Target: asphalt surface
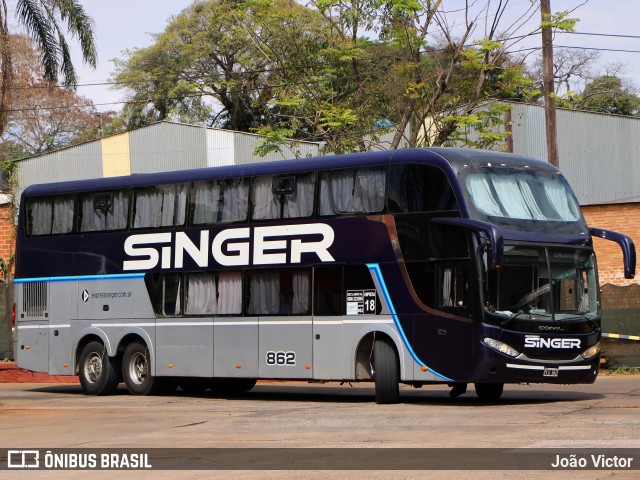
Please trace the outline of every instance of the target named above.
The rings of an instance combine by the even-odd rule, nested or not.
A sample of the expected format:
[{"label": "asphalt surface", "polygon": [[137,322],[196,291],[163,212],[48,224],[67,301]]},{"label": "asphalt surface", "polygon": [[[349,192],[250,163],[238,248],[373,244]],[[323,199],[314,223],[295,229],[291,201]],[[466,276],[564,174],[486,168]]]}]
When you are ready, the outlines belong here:
[{"label": "asphalt surface", "polygon": [[[450,399],[447,386],[401,387],[402,404],[378,405],[373,402],[373,387],[369,384],[346,385],[293,382],[259,383],[249,394],[229,399],[209,393],[190,395],[180,392],[170,396],[142,397],[129,395],[123,385],[114,396],[96,397],[83,395],[78,384],[0,384],[0,448],[5,449],[32,448],[41,449],[174,448],[459,448],[461,471],[368,471],[254,470],[248,465],[246,470],[220,471],[181,471],[91,472],[91,478],[447,478],[559,478],[614,479],[640,478],[640,470],[621,469],[572,471],[477,471],[472,464],[465,463],[465,449],[478,448],[512,449],[517,448],[556,449],[576,448],[601,449],[640,449],[640,376],[600,376],[594,385],[506,385],[502,399],[496,404],[484,403],[477,399],[472,389],[461,397]],[[28,472],[0,471],[0,478],[86,478],[87,472],[36,471]]]}]

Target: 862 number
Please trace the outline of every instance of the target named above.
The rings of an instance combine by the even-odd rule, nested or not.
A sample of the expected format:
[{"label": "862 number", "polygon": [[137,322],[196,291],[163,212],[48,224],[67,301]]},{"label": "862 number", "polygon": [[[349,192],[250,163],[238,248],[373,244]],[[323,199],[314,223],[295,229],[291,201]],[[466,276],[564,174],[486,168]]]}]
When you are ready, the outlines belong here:
[{"label": "862 number", "polygon": [[278,351],[279,352],[271,351],[267,351],[266,354],[266,364],[269,365],[287,366],[296,365],[295,352],[289,351],[290,352]]}]

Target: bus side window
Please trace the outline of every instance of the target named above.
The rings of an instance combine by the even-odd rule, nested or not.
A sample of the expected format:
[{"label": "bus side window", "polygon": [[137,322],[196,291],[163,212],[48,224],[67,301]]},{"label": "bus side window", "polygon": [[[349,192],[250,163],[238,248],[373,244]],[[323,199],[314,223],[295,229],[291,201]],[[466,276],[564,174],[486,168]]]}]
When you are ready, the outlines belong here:
[{"label": "bus side window", "polygon": [[145,281],[150,299],[156,316],[177,316],[181,314],[181,275],[177,274],[152,273],[145,275]]},{"label": "bus side window", "polygon": [[329,266],[327,267],[314,267],[314,315],[319,316],[340,316],[343,312],[344,297],[343,280],[343,266]]},{"label": "bus side window", "polygon": [[242,272],[231,272],[226,271],[218,273],[206,272],[185,274],[185,315],[242,315]]},{"label": "bus side window", "polygon": [[281,176],[265,176],[255,178],[252,183],[251,199],[252,207],[252,219],[257,220],[310,217],[313,213],[315,186],[315,173],[308,174]]},{"label": "bus side window", "polygon": [[187,196],[187,184],[178,184],[176,185],[160,185],[156,187],[137,189],[134,194],[134,212],[132,226],[134,228],[151,228],[169,226],[180,226],[185,224]]},{"label": "bus side window", "polygon": [[388,206],[389,212],[396,213],[432,212],[445,211],[458,211],[459,207],[449,181],[443,171],[434,166],[422,165],[402,164],[398,165],[391,165],[389,173]]},{"label": "bus side window", "polygon": [[441,269],[440,278],[441,276],[441,287],[440,307],[465,307],[469,305],[468,292],[469,294],[469,285],[465,268],[461,266],[454,267],[448,266]]},{"label": "bus side window", "polygon": [[197,183],[193,187],[191,200],[192,210],[192,224],[197,225],[237,222],[247,219],[249,199],[249,179],[245,178],[223,179]]},{"label": "bus side window", "polygon": [[387,171],[383,168],[363,168],[357,169],[340,170],[322,173],[320,180],[320,197],[319,212],[322,216],[363,213],[381,213],[384,209]]},{"label": "bus side window", "polygon": [[29,199],[27,206],[27,234],[36,236],[39,235],[59,234],[72,233],[73,227],[75,197],[66,195],[68,196],[60,196]]},{"label": "bus side window", "polygon": [[113,230],[122,230],[127,227],[129,204],[129,191],[122,191],[104,192],[83,194],[80,198],[80,203],[81,215],[79,228],[81,232],[106,231]]},{"label": "bus side window", "polygon": [[253,315],[308,315],[310,311],[310,268],[290,268],[278,270],[260,270],[254,271],[249,274],[247,294],[248,298],[247,313]]}]

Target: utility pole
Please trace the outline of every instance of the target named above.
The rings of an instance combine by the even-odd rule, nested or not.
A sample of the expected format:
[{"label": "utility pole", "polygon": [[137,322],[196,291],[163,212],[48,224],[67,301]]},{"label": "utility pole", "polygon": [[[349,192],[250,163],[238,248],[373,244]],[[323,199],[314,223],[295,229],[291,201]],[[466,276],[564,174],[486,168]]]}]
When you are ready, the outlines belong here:
[{"label": "utility pole", "polygon": [[[553,60],[552,29],[548,27],[542,29],[542,51],[543,73],[543,88],[545,112],[546,134],[548,158],[548,162],[557,168],[559,167],[557,144],[556,111],[556,105],[554,93]],[[541,16],[542,22],[551,22],[551,17],[550,0],[541,0]]]}]

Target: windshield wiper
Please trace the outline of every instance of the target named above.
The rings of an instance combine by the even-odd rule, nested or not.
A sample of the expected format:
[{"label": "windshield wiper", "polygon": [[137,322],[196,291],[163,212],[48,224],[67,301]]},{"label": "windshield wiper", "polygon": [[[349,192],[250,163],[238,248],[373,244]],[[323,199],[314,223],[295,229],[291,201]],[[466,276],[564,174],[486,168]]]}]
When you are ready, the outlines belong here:
[{"label": "windshield wiper", "polygon": [[534,315],[538,317],[546,317],[551,318],[553,314],[547,313],[535,313],[525,312],[521,310],[516,313],[507,319],[504,320],[500,325],[504,328],[510,324],[514,320],[522,315],[527,315],[531,316],[532,321]]}]

